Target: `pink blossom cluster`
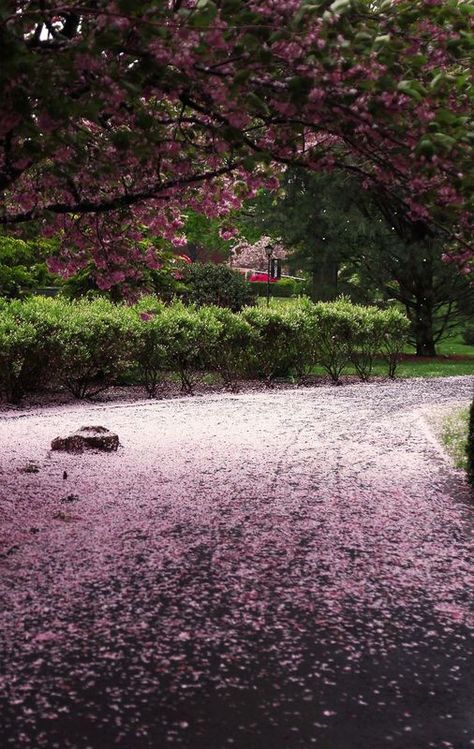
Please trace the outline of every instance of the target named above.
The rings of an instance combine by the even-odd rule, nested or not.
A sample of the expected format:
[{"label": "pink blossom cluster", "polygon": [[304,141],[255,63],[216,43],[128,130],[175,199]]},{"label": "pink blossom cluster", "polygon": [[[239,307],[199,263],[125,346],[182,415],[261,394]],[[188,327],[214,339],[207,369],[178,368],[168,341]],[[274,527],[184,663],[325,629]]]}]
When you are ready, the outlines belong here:
[{"label": "pink blossom cluster", "polygon": [[67,274],[93,261],[107,285],[122,274],[138,273],[137,264],[155,264],[153,254],[144,257],[139,247],[144,229],[179,247],[186,243],[179,224],[182,211],[190,208],[211,217],[225,215],[266,183],[277,165],[297,163],[314,170],[340,168],[355,170],[364,182],[402,200],[413,221],[437,222],[455,233],[457,252],[469,233],[466,185],[469,157],[465,118],[469,115],[468,85],[462,63],[470,23],[459,2],[442,13],[437,0],[402,0],[370,16],[351,11],[351,5],[322,12],[312,3],[254,0],[245,8],[196,2],[149,4],[140,2],[126,12],[118,2],[75,3],[73,8],[53,0],[39,11],[17,1],[1,26],[18,46],[21,63],[14,55],[0,87],[0,189],[3,195],[0,223],[13,226],[33,220],[62,237],[60,266]]}]

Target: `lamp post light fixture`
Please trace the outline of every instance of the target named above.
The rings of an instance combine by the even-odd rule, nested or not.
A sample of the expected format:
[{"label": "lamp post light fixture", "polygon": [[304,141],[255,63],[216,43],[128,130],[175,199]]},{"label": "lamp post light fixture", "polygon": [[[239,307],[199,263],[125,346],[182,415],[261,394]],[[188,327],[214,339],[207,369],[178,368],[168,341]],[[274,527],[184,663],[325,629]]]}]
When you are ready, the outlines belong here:
[{"label": "lamp post light fixture", "polygon": [[266,254],[267,258],[267,297],[266,295],[267,301],[267,306],[269,305],[270,293],[270,282],[271,264],[271,260],[273,256],[274,247],[270,244],[268,244],[265,249]]}]

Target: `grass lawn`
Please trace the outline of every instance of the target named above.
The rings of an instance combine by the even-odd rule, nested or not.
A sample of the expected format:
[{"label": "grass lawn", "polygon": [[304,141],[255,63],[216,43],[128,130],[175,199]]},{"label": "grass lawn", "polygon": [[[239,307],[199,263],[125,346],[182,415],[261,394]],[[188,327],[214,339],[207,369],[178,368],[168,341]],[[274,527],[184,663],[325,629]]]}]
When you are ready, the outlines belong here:
[{"label": "grass lawn", "polygon": [[441,358],[423,360],[423,359],[416,357],[408,360],[402,361],[397,369],[397,377],[424,377],[447,376],[474,375],[474,355],[471,360],[452,360]]},{"label": "grass lawn", "polygon": [[467,458],[466,451],[468,435],[468,431],[469,409],[466,407],[453,412],[444,420],[441,433],[441,439],[447,451],[452,458],[456,468],[467,469]]},{"label": "grass lawn", "polygon": [[440,355],[449,356],[474,356],[474,345],[469,345],[464,343],[461,333],[456,333],[456,334],[443,341],[437,345],[437,350]]},{"label": "grass lawn", "polygon": [[[413,356],[408,359],[401,361],[397,368],[396,375],[397,378],[413,377],[430,377],[449,376],[474,375],[474,356],[469,360],[451,360],[443,358],[428,359],[420,358]],[[387,376],[387,364],[381,360],[375,362],[372,374],[372,376]],[[326,374],[322,367],[318,366],[313,368],[312,374],[322,375]],[[354,367],[350,366],[342,373],[345,375],[353,375],[357,374]]]}]

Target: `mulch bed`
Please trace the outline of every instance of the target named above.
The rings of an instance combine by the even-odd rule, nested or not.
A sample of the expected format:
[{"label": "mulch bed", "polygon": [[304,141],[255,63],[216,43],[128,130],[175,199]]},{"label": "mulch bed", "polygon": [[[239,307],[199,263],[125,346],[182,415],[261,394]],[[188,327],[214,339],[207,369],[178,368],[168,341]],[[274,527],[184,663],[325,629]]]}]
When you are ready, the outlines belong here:
[{"label": "mulch bed", "polygon": [[[218,382],[210,384],[197,379],[192,396],[181,391],[179,382],[165,381],[158,386],[155,398],[149,398],[144,387],[139,385],[114,386],[102,392],[98,395],[85,399],[85,402],[103,404],[127,401],[131,402],[143,400],[160,400],[220,394],[249,393],[299,389],[309,387],[318,387],[330,385],[341,386],[362,382],[357,375],[342,376],[337,384],[333,383],[329,376],[315,375],[309,375],[297,382],[275,379],[270,387],[260,380],[250,380],[240,381],[238,390],[234,391]],[[53,406],[77,404],[82,403],[65,389],[51,389],[26,395],[20,404],[15,404],[0,402],[0,413],[13,410],[22,411],[40,407],[48,408]],[[388,378],[380,376],[373,376],[369,382],[385,382]]]}]

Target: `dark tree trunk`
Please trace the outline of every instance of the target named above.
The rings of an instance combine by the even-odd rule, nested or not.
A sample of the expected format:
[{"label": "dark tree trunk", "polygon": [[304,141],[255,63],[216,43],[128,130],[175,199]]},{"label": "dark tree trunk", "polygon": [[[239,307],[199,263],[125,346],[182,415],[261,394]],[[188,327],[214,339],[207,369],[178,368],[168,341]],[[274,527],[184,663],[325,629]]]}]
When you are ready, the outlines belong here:
[{"label": "dark tree trunk", "polygon": [[407,267],[407,274],[403,281],[403,288],[413,297],[411,303],[407,300],[407,310],[412,323],[417,356],[423,356],[432,357],[436,356],[433,320],[434,307],[435,301],[433,267],[433,249],[431,241],[427,240],[421,245],[414,245],[410,247],[409,260]]},{"label": "dark tree trunk", "polygon": [[433,327],[432,310],[430,306],[425,304],[417,305],[416,316],[414,323],[416,342],[416,352],[417,356],[423,356],[432,357],[436,356],[435,344],[433,334]]},{"label": "dark tree trunk", "polygon": [[337,298],[338,288],[338,276],[339,264],[337,259],[329,252],[318,254],[313,262],[312,271],[312,297],[313,301],[329,301]]},{"label": "dark tree trunk", "polygon": [[419,253],[419,247],[414,247],[416,273],[415,274],[415,296],[416,300],[415,313],[416,356],[436,356],[434,339],[433,318],[434,296],[433,259],[433,250],[431,241],[426,240],[423,247],[424,252]]}]

